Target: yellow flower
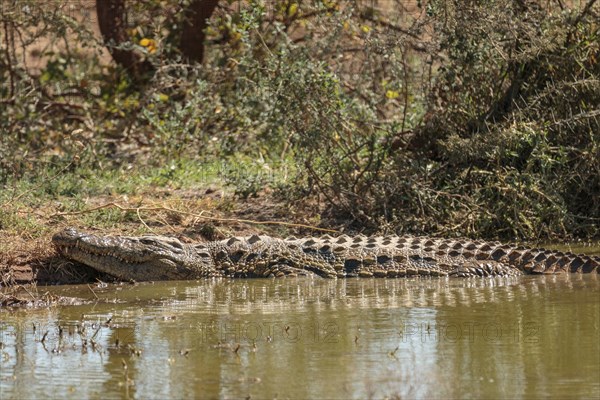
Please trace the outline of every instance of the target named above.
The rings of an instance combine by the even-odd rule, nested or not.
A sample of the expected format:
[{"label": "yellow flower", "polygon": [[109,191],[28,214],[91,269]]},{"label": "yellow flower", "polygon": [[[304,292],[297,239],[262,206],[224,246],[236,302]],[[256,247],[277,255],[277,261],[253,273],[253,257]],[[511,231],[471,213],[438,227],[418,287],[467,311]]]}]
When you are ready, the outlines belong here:
[{"label": "yellow flower", "polygon": [[157,49],[156,41],[152,39],[146,38],[142,38],[139,42],[140,45],[146,48],[149,53],[155,53]]},{"label": "yellow flower", "polygon": [[391,90],[387,90],[386,95],[387,98],[390,99],[395,99],[399,97],[400,95],[401,94],[397,91]]},{"label": "yellow flower", "polygon": [[288,17],[292,17],[297,13],[298,9],[298,4],[296,3],[294,3],[290,5],[288,9]]},{"label": "yellow flower", "polygon": [[361,28],[364,33],[366,33],[370,32],[371,29],[372,28],[367,25],[363,25]]}]

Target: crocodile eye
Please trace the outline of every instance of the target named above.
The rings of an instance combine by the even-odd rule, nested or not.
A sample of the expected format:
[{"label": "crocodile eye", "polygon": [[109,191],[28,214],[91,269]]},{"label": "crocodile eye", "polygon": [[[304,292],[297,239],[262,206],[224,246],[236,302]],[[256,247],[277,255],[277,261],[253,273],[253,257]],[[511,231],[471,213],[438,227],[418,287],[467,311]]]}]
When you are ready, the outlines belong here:
[{"label": "crocodile eye", "polygon": [[156,244],[155,240],[147,238],[141,238],[140,241],[142,244],[149,245],[154,245]]}]

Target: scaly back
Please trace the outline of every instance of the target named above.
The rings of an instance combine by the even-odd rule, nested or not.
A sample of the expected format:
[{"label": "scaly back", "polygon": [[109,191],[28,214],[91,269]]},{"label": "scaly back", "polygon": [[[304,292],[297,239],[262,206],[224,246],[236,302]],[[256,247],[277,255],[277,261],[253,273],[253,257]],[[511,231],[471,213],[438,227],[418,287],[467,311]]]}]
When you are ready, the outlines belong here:
[{"label": "scaly back", "polygon": [[254,263],[271,266],[262,272],[268,275],[277,265],[286,267],[284,274],[291,269],[308,270],[324,276],[350,277],[355,276],[374,276],[389,277],[409,275],[458,276],[482,276],[515,275],[526,273],[580,272],[585,273],[599,272],[600,259],[596,257],[509,245],[493,242],[422,237],[386,236],[342,236],[337,237],[325,236],[319,237],[278,239],[266,236],[237,237],[218,242],[223,248],[222,261],[230,265],[244,266]]}]

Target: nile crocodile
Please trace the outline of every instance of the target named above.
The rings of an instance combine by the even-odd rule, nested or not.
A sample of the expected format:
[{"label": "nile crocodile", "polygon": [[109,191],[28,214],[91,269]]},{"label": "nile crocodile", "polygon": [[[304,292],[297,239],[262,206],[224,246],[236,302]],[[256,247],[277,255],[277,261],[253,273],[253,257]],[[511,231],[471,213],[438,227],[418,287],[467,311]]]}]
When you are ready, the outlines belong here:
[{"label": "nile crocodile", "polygon": [[54,235],[53,242],[59,252],[67,258],[121,279],[141,281],[156,280],[182,280],[206,277],[272,277],[306,275],[315,275],[325,277],[398,277],[418,275],[425,276],[455,276],[459,277],[520,275],[525,273],[546,274],[563,272],[600,273],[600,257],[510,245],[493,242],[417,237],[387,236],[331,236],[280,239],[267,236],[233,237],[225,240],[188,244],[175,238],[160,236],[101,236],[79,232],[71,227]]}]

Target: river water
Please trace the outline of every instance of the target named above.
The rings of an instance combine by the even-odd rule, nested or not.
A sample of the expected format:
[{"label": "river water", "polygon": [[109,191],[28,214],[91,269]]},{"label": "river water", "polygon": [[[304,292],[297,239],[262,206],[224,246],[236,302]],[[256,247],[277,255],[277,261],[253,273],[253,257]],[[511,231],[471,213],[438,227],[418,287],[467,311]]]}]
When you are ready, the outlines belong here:
[{"label": "river water", "polygon": [[600,398],[600,275],[567,275],[480,279],[359,279],[335,280],[300,278],[237,280],[220,279],[190,282],[170,282],[97,286],[69,286],[40,288],[56,295],[79,298],[84,304],[29,310],[0,309],[0,398],[215,398],[383,398],[475,397],[480,398]]}]

